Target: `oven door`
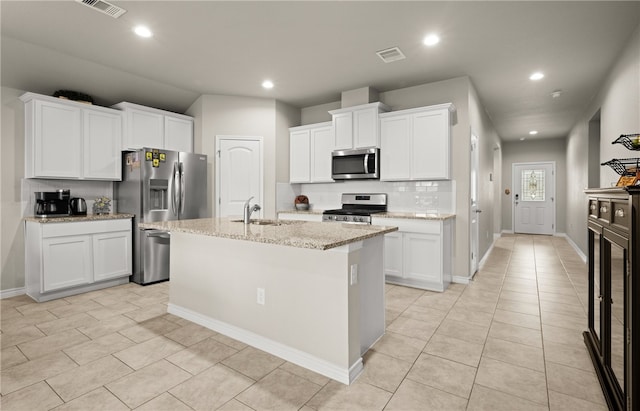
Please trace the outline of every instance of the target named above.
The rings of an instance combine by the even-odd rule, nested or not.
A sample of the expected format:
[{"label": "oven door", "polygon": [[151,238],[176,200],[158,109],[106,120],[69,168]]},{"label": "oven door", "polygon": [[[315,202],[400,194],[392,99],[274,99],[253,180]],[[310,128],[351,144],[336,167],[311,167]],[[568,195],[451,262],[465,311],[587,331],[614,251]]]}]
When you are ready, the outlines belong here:
[{"label": "oven door", "polygon": [[332,178],[335,180],[358,179],[379,179],[379,149],[375,148],[366,148],[368,149],[348,150],[337,150],[332,153]]}]

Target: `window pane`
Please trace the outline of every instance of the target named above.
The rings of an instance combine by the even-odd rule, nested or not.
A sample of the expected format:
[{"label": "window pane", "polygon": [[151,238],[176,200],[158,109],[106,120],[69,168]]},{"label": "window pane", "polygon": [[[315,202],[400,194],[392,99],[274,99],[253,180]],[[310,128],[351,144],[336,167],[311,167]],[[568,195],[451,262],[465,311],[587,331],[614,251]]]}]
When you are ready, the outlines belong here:
[{"label": "window pane", "polygon": [[522,170],[522,201],[545,201],[545,170]]}]

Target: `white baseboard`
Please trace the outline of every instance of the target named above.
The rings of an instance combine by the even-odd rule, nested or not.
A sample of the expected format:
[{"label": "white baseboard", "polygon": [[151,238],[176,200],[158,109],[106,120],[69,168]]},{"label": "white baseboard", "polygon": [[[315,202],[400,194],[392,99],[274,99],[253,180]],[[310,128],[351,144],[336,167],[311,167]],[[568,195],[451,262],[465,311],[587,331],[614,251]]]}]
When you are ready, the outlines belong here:
[{"label": "white baseboard", "polygon": [[452,276],[452,283],[467,284],[471,283],[470,282],[470,278],[469,277],[457,276]]},{"label": "white baseboard", "polygon": [[583,262],[586,263],[587,261],[587,257],[572,239],[564,233],[556,233],[555,236],[562,237],[564,237],[576,252]]},{"label": "white baseboard", "polygon": [[512,230],[503,230],[502,229],[501,234],[514,234],[514,231]]},{"label": "white baseboard", "polygon": [[19,288],[15,288],[11,289],[3,290],[0,291],[0,299],[3,299],[17,296],[26,294],[26,289],[25,287],[21,287]]},{"label": "white baseboard", "polygon": [[353,382],[363,372],[363,363],[361,357],[347,369],[335,365],[317,357],[246,330],[201,314],[177,305],[168,303],[168,312],[210,329],[281,358],[300,366],[308,369],[347,385]]},{"label": "white baseboard", "polygon": [[495,241],[501,237],[502,233],[494,233],[493,236],[493,241]]}]

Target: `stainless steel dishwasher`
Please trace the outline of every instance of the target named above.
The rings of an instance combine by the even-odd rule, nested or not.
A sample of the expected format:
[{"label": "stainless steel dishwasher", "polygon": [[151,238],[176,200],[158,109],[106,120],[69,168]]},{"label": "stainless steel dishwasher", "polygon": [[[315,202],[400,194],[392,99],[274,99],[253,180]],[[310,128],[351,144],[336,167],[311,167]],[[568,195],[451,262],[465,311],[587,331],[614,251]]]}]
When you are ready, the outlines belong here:
[{"label": "stainless steel dishwasher", "polygon": [[143,270],[144,278],[141,282],[147,284],[169,279],[170,271],[170,232],[159,230],[140,230],[140,237],[143,242],[143,254],[142,259],[144,266]]}]

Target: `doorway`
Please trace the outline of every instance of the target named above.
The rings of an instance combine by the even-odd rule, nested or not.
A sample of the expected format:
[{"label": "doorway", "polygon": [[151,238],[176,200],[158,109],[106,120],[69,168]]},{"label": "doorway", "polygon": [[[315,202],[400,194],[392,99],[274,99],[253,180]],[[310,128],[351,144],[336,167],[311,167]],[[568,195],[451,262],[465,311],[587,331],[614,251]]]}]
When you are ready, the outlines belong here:
[{"label": "doorway", "polygon": [[534,163],[512,163],[513,189],[513,226],[516,233],[553,235],[555,230],[555,162],[538,162]]},{"label": "doorway", "polygon": [[478,188],[479,180],[478,176],[479,162],[478,138],[472,131],[471,136],[471,156],[470,179],[470,214],[469,218],[470,224],[470,270],[469,277],[472,277],[478,271],[479,235],[479,222],[481,210],[479,209],[478,200]]},{"label": "doorway", "polygon": [[[216,136],[216,158],[215,217],[242,216],[244,203],[252,196],[251,204],[260,204],[264,209],[263,198],[263,138],[259,136]],[[262,217],[263,210],[259,210],[259,217]]]},{"label": "doorway", "polygon": [[588,124],[588,188],[596,188],[601,187],[600,180],[600,172],[601,168],[600,161],[600,147],[601,129],[600,110],[598,110],[590,120]]}]

